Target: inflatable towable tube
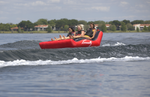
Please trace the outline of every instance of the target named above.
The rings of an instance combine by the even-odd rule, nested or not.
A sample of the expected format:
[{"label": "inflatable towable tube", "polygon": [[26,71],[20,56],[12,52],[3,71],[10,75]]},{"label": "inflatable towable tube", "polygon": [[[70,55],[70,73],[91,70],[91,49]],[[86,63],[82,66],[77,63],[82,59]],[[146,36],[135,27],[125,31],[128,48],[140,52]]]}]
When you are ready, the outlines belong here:
[{"label": "inflatable towable tube", "polygon": [[43,49],[49,49],[64,48],[68,48],[83,47],[88,47],[99,46],[100,45],[103,34],[103,32],[102,31],[98,31],[98,33],[97,31],[95,37],[91,40],[83,38],[75,39],[68,39],[64,40],[52,41],[40,42],[39,44],[42,50]]}]

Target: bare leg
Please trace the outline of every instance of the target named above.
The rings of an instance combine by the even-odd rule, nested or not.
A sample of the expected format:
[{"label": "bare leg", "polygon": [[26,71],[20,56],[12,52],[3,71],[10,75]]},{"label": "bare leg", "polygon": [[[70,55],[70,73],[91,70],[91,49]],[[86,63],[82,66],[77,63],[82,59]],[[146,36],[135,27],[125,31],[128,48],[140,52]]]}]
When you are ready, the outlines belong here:
[{"label": "bare leg", "polygon": [[59,35],[60,39],[62,39],[62,37],[63,36]]},{"label": "bare leg", "polygon": [[52,37],[51,40],[52,41],[54,41]]},{"label": "bare leg", "polygon": [[74,39],[73,35],[72,37],[71,35],[71,39]]},{"label": "bare leg", "polygon": [[70,34],[68,38],[70,39],[74,39],[75,38],[71,35]]},{"label": "bare leg", "polygon": [[65,38],[65,36],[63,35],[64,40]]},{"label": "bare leg", "polygon": [[58,40],[62,40],[59,38],[53,37],[55,38],[54,41]]},{"label": "bare leg", "polygon": [[50,39],[53,41],[61,40],[68,39],[73,39],[73,36],[70,35],[69,37],[65,37],[63,34],[63,36],[59,35],[60,38],[53,37],[56,39]]},{"label": "bare leg", "polygon": [[61,38],[57,38],[53,41],[62,40],[64,39]]},{"label": "bare leg", "polygon": [[82,38],[80,37],[84,38],[91,39],[90,37],[82,36],[73,36],[73,38]]},{"label": "bare leg", "polygon": [[73,36],[73,38],[81,38],[81,36]]}]

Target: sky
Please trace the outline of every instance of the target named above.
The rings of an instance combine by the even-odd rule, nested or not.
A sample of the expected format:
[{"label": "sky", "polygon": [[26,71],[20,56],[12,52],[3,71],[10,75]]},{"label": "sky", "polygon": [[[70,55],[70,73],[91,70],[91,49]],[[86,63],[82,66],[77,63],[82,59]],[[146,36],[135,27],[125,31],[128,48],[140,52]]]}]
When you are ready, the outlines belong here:
[{"label": "sky", "polygon": [[16,24],[22,21],[23,20],[29,20],[34,23],[35,22],[39,19],[43,18],[48,20],[65,18],[69,19],[73,19],[91,21],[102,20],[107,22],[110,21],[117,20],[121,21],[125,19],[130,21],[137,20],[150,20],[150,0],[0,0],[0,23],[12,23]]}]

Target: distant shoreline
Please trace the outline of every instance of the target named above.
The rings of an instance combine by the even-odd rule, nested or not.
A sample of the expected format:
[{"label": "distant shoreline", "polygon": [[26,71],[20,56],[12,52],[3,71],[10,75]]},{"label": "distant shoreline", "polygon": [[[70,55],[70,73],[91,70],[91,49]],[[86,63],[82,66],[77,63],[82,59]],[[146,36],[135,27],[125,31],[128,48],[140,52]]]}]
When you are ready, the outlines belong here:
[{"label": "distant shoreline", "polygon": [[[47,33],[47,31],[24,31],[20,33],[17,32],[19,31],[12,31],[14,32],[10,31],[0,31],[0,34],[29,34],[27,33],[32,34],[37,33],[35,34],[39,33],[43,34],[41,33]],[[50,33],[68,33],[68,31],[53,31]]]},{"label": "distant shoreline", "polygon": [[[45,34],[47,33],[47,31],[24,31],[20,33],[17,32],[19,31],[12,31],[14,32],[10,31],[0,31],[0,34],[39,34],[37,33],[42,34],[42,33]],[[124,32],[119,30],[117,31],[108,31],[103,33],[145,33],[141,31],[140,32],[134,31],[128,31]],[[68,33],[68,31],[53,31],[50,33]],[[147,32],[148,34],[148,31]]]}]

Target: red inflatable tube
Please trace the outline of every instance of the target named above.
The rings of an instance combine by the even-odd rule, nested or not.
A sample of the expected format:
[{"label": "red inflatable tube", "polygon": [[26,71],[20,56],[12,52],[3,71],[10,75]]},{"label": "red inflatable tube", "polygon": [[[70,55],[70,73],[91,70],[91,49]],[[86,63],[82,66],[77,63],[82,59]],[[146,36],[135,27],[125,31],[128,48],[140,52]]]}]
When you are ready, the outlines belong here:
[{"label": "red inflatable tube", "polygon": [[98,31],[98,33],[97,31],[95,36],[92,40],[86,39],[77,39],[73,40],[73,39],[60,40],[56,41],[52,41],[40,42],[39,44],[42,50],[43,49],[49,49],[64,48],[68,48],[83,47],[88,47],[99,46],[100,45],[103,34],[103,32],[102,31]]}]

